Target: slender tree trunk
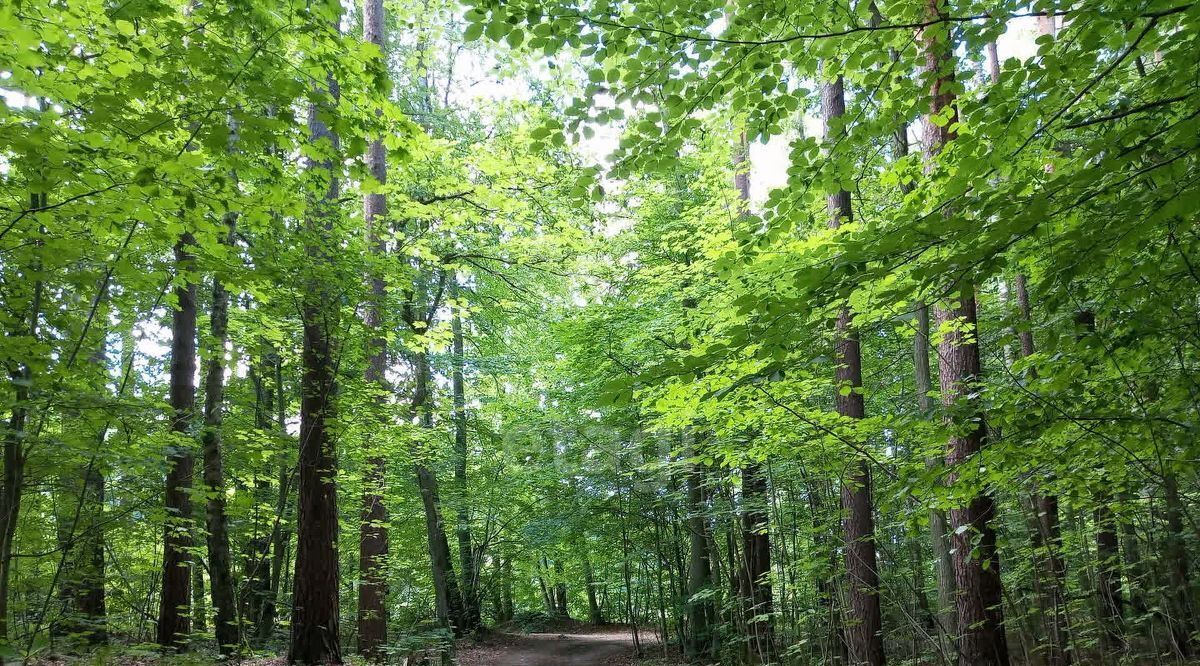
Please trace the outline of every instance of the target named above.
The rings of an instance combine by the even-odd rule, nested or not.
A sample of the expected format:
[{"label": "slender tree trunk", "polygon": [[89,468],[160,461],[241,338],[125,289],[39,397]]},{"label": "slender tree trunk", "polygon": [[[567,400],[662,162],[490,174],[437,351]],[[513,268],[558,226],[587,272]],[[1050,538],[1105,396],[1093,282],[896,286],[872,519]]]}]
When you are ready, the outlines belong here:
[{"label": "slender tree trunk", "polygon": [[747,621],[749,658],[753,664],[768,664],[774,660],[773,611],[773,594],[770,580],[771,560],[768,515],[766,511],[767,495],[767,483],[764,471],[758,463],[743,466],[742,473],[742,505],[741,509],[743,556],[743,574],[741,584],[741,595],[744,601]]},{"label": "slender tree trunk", "polygon": [[[717,615],[709,546],[710,537],[705,513],[704,472],[699,463],[689,463],[686,480],[687,524],[689,543],[688,590],[687,616],[690,631],[685,647],[686,656],[703,662],[716,657],[715,628]],[[691,457],[696,453],[690,449],[685,455]]]},{"label": "slender tree trunk", "polygon": [[[269,589],[265,599],[257,630],[259,645],[269,641],[275,629],[275,623],[284,579],[286,552],[290,543],[290,533],[284,528],[291,505],[290,496],[293,474],[292,468],[287,463],[280,463],[278,475],[278,493],[275,507],[276,511],[270,539],[271,556]],[[281,360],[277,353],[272,352],[269,356],[269,363],[273,369],[275,392],[277,407],[275,429],[280,437],[286,434],[286,410],[287,400],[283,384]]]},{"label": "slender tree trunk", "polygon": [[192,544],[192,514],[191,493],[194,463],[189,440],[195,403],[196,335],[196,305],[197,287],[191,280],[194,260],[191,250],[194,241],[190,234],[184,234],[174,246],[177,271],[175,293],[177,304],[172,314],[172,334],[170,376],[170,402],[173,412],[171,427],[173,440],[168,447],[165,507],[167,515],[164,531],[164,550],[162,566],[162,585],[156,642],[165,649],[183,651],[187,646],[187,637],[191,630],[190,604],[192,559],[188,552]]},{"label": "slender tree trunk", "polygon": [[512,585],[512,579],[511,560],[506,557],[503,561],[501,568],[501,576],[502,580],[501,591],[501,599],[500,608],[497,619],[500,622],[512,621],[514,615]]},{"label": "slender tree trunk", "polygon": [[[199,643],[202,634],[207,633],[207,622],[208,612],[206,596],[204,575],[206,567],[203,555],[194,551],[191,556],[191,611],[193,642]],[[203,528],[197,521],[194,525],[195,532],[192,536],[193,544],[202,539],[197,533]]]},{"label": "slender tree trunk", "polygon": [[597,585],[591,559],[587,551],[586,545],[580,545],[583,564],[587,598],[588,602],[588,618],[590,623],[594,625],[599,626],[606,624],[599,602],[596,589]]},{"label": "slender tree trunk", "polygon": [[1168,470],[1164,475],[1164,500],[1167,533],[1164,542],[1164,558],[1168,573],[1168,600],[1169,622],[1172,642],[1177,653],[1184,658],[1192,657],[1197,651],[1194,637],[1195,625],[1188,556],[1183,538],[1184,510],[1178,487],[1178,480],[1174,471]]},{"label": "slender tree trunk", "polygon": [[[953,560],[957,590],[956,607],[960,632],[959,663],[963,666],[1007,666],[1009,659],[1003,616],[999,558],[994,527],[995,503],[989,491],[981,491],[965,504],[949,512],[953,530]],[[974,394],[973,384],[978,381],[981,371],[974,289],[970,283],[951,284],[951,300],[934,309],[939,330],[946,331],[939,343],[939,375],[943,405],[961,410],[965,402],[975,418],[965,423],[953,423],[956,429],[948,444],[947,464],[951,469],[949,480],[952,485],[957,482],[960,467],[979,453],[986,441],[982,408]],[[926,125],[926,156],[931,165],[954,136],[951,130],[957,118],[952,44],[948,37],[943,0],[926,0],[926,19],[938,23],[921,31],[919,37],[931,83],[931,103]],[[946,109],[952,110],[948,122],[935,123],[932,118]]]},{"label": "slender tree trunk", "polygon": [[[62,478],[63,487],[69,487],[81,481],[79,494],[75,499],[71,521],[62,521],[68,528],[65,540],[60,539],[60,547],[64,550],[61,595],[65,608],[65,618],[51,626],[51,632],[60,635],[74,635],[90,645],[103,645],[108,641],[105,588],[104,515],[105,480],[97,459],[106,439],[108,423],[93,431],[87,424],[87,419],[79,419],[84,424],[84,440],[93,442],[93,454],[87,462]],[[90,384],[89,388],[98,395],[108,395],[108,373],[106,341],[107,327],[100,324],[95,332],[89,370],[81,372]],[[108,312],[97,307],[107,298],[108,284],[107,278],[100,285],[95,303],[97,321],[107,321]]]},{"label": "slender tree trunk", "polygon": [[[857,456],[842,484],[841,501],[843,515],[844,557],[848,580],[848,616],[846,625],[847,641],[851,663],[878,666],[886,663],[882,639],[882,617],[878,590],[879,582],[875,544],[873,507],[869,469],[866,461]],[[852,326],[852,312],[845,306],[839,310],[835,326],[835,401],[838,415],[855,420],[865,418],[864,398],[862,394],[862,362],[859,336]],[[833,143],[831,126],[845,115],[844,80],[840,76],[822,85],[822,106],[826,143]],[[828,225],[832,230],[853,221],[850,192],[843,190],[827,196],[829,218]]]},{"label": "slender tree trunk", "polygon": [[[951,661],[955,660],[955,638],[958,634],[955,595],[955,577],[948,535],[946,511],[935,507],[930,510],[930,535],[936,575],[938,606],[938,621],[942,656]],[[930,339],[929,309],[923,303],[918,305],[916,311],[917,331],[914,341],[914,358],[918,407],[924,418],[929,418],[933,412],[931,371],[929,359]],[[944,460],[932,455],[926,462],[928,468],[942,468]]]},{"label": "slender tree trunk", "polygon": [[[384,499],[386,476],[386,459],[374,449],[373,442],[367,441],[368,457],[361,508],[357,629],[359,654],[376,663],[384,659],[382,648],[387,639],[387,614],[385,606],[387,587],[385,567],[389,550],[387,526],[388,516]],[[373,402],[384,429],[387,425],[383,411],[390,388],[386,379],[387,355],[387,341],[382,332],[382,314],[387,296],[385,280],[376,270],[368,278],[369,297],[364,312],[364,325],[368,332],[366,367],[364,371],[364,381],[376,391]],[[387,248],[379,230],[386,215],[386,197],[377,192],[364,195],[364,219],[367,229],[369,251],[382,263]],[[384,50],[384,6],[382,0],[363,0],[363,40]],[[381,138],[369,143],[366,159],[369,175],[381,186],[386,183],[387,171],[385,150]]]},{"label": "slender tree trunk", "polygon": [[[13,404],[3,443],[3,478],[0,487],[0,643],[7,641],[9,625],[9,602],[13,563],[13,546],[20,514],[25,474],[27,425],[33,373],[31,363],[27,360],[10,374],[14,388]],[[24,330],[17,333],[27,335],[30,342],[36,342],[41,311],[43,284],[40,279],[35,281],[31,293]],[[30,209],[45,208],[48,204],[48,194],[35,192],[30,194]],[[41,261],[35,258],[34,269],[40,271]]]},{"label": "slender tree trunk", "polygon": [[1113,496],[1104,491],[1097,493],[1095,500],[1097,505],[1093,515],[1096,528],[1097,593],[1104,649],[1108,652],[1119,652],[1125,648],[1123,625],[1123,603],[1121,587],[1120,554],[1116,520],[1110,505]]},{"label": "slender tree trunk", "polygon": [[[454,304],[452,318],[452,385],[455,467],[454,474],[458,497],[457,530],[462,584],[463,632],[473,631],[480,625],[481,617],[476,556],[471,533],[469,492],[467,480],[468,440],[464,374],[465,356],[461,305]],[[457,297],[459,293],[455,279],[452,283],[452,295]]]},{"label": "slender tree trunk", "polygon": [[[222,426],[224,395],[224,358],[227,335],[229,296],[220,279],[214,276],[210,317],[210,339],[205,374],[204,428],[202,434],[203,480],[207,497],[206,517],[208,564],[217,643],[222,654],[231,654],[240,648],[241,640],[236,596],[231,563],[222,450]],[[227,222],[229,227],[225,244],[232,245],[235,219],[231,216]]]},{"label": "slender tree trunk", "polygon": [[[304,232],[312,273],[307,279],[302,300],[303,339],[299,446],[297,538],[289,662],[295,664],[342,664],[339,625],[339,597],[338,516],[336,484],[337,463],[335,445],[329,430],[336,404],[336,345],[332,336],[338,327],[339,305],[327,277],[320,273],[332,263],[333,240],[332,235],[340,191],[336,160],[332,156],[310,159],[308,168],[313,180],[326,186],[323,198],[310,200]],[[314,90],[314,100],[308,107],[308,123],[311,143],[340,152],[339,140],[321,118],[333,110],[338,94],[336,82],[329,76],[326,90]]]},{"label": "slender tree trunk", "polygon": [[[438,480],[433,470],[423,463],[419,462],[414,465],[424,511],[432,573],[439,622],[459,634],[462,630],[462,601],[458,587],[442,514]],[[412,403],[413,412],[418,415],[423,426],[429,429],[433,427],[430,390],[431,374],[428,357],[424,351],[413,355],[417,378]]]},{"label": "slender tree trunk", "polygon": [[557,557],[554,561],[555,582],[554,589],[555,610],[557,614],[565,618],[569,616],[567,586],[563,569],[562,560]]}]

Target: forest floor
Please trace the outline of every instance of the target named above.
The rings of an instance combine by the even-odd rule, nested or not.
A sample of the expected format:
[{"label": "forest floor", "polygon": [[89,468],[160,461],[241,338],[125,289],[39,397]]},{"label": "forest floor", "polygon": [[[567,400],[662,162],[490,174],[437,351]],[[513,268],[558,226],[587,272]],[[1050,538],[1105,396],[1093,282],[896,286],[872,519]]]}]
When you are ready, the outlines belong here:
[{"label": "forest floor", "polygon": [[[581,626],[570,629],[568,633],[542,633],[522,634],[500,633],[492,634],[480,642],[462,646],[458,653],[459,666],[621,666],[650,663],[636,658],[632,635],[627,627],[591,627]],[[654,635],[641,636],[643,653],[661,656]],[[658,660],[654,663],[672,663]]]}]

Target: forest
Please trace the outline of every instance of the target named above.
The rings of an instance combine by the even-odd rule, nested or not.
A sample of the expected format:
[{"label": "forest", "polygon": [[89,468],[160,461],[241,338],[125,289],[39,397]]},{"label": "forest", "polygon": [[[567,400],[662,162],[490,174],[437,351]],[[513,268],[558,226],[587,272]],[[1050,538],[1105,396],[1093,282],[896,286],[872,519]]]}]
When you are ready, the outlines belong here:
[{"label": "forest", "polygon": [[1200,2],[1193,0],[0,0],[0,542],[0,664],[619,666],[625,664],[923,666],[1200,665]]}]

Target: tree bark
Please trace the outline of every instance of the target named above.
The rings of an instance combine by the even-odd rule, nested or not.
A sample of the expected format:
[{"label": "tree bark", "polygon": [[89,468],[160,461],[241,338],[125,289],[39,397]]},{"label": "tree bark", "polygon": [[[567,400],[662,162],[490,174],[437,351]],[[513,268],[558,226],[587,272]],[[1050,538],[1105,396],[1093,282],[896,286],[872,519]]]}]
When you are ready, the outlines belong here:
[{"label": "tree bark", "polygon": [[[478,565],[471,530],[467,465],[469,457],[464,372],[465,358],[462,316],[460,304],[454,304],[452,318],[452,388],[455,465],[454,473],[458,496],[457,531],[462,582],[463,632],[472,632],[482,623],[478,589]],[[459,292],[455,279],[452,283],[452,295],[457,296]]]},{"label": "tree bark", "polygon": [[[385,602],[388,590],[385,569],[389,548],[387,525],[388,516],[385,503],[386,459],[374,449],[370,440],[366,443],[368,455],[361,509],[357,629],[359,653],[370,661],[379,662],[385,658],[382,648],[387,638],[387,615]],[[364,312],[364,325],[369,336],[364,380],[376,393],[373,400],[382,428],[387,426],[384,409],[390,388],[385,375],[387,364],[387,343],[382,331],[382,313],[387,297],[385,281],[376,271],[368,276],[369,297]],[[364,219],[367,229],[369,251],[382,263],[387,248],[380,229],[386,216],[386,197],[376,192],[364,195]],[[384,6],[382,0],[363,0],[363,37],[365,42],[384,48]],[[381,186],[387,181],[386,151],[380,138],[368,144],[366,159],[369,175]]]},{"label": "tree bark", "polygon": [[1174,471],[1168,470],[1164,475],[1163,483],[1167,533],[1164,542],[1164,552],[1168,573],[1169,586],[1168,603],[1170,633],[1175,650],[1183,658],[1189,658],[1198,651],[1193,636],[1195,629],[1188,556],[1183,536],[1184,526],[1184,510],[1178,487],[1178,479]]},{"label": "tree bark", "polygon": [[[1010,662],[1004,628],[999,561],[994,528],[995,504],[990,492],[981,490],[963,506],[951,510],[950,517],[953,528],[953,560],[957,590],[956,607],[960,632],[959,663],[964,666],[1005,666]],[[947,460],[951,485],[958,481],[960,467],[979,453],[985,443],[984,415],[973,387],[981,372],[974,289],[970,283],[950,284],[951,300],[935,307],[936,322],[943,335],[939,343],[939,378],[943,405],[960,410],[965,405],[972,418],[950,425],[956,428],[948,443]],[[920,31],[919,37],[931,83],[929,116],[926,120],[926,158],[931,165],[954,136],[951,130],[957,118],[953,62],[953,45],[948,37],[943,0],[925,0],[926,19],[937,23]],[[932,119],[947,108],[952,112],[948,121],[939,124]]]},{"label": "tree bark", "polygon": [[[686,656],[704,662],[716,657],[715,628],[717,613],[709,547],[710,537],[705,511],[704,472],[699,463],[689,463],[686,480],[687,524],[689,541],[688,588],[687,618],[690,630],[685,647]],[[691,457],[696,453],[689,449],[685,455]],[[697,595],[708,595],[702,598]]]},{"label": "tree bark", "polygon": [[769,664],[775,659],[773,627],[773,594],[770,580],[771,560],[768,515],[766,510],[767,502],[767,484],[765,473],[760,464],[754,463],[742,467],[742,502],[741,511],[743,554],[743,566],[740,590],[747,620],[748,656],[751,664]]},{"label": "tree bark", "polygon": [[196,334],[196,303],[197,289],[189,274],[193,269],[194,258],[190,250],[195,241],[186,232],[174,245],[177,271],[175,293],[177,305],[172,314],[172,332],[170,378],[170,403],[173,413],[171,428],[173,439],[168,448],[166,487],[164,506],[167,515],[164,530],[162,578],[156,642],[164,649],[183,651],[187,646],[187,637],[191,629],[190,618],[192,559],[187,550],[192,546],[192,510],[191,495],[194,461],[188,441],[195,404]]},{"label": "tree bark", "polygon": [[[206,517],[208,564],[212,602],[215,612],[215,635],[220,653],[227,655],[237,651],[241,645],[240,627],[230,553],[222,448],[222,425],[224,401],[224,357],[227,338],[229,295],[219,278],[214,275],[210,316],[210,339],[205,374],[204,428],[202,434],[203,479],[207,496]],[[235,221],[232,215],[228,220],[228,234],[223,243],[232,245]]]},{"label": "tree bark", "polygon": [[[856,455],[842,484],[841,501],[843,516],[844,559],[848,580],[848,616],[846,624],[846,635],[851,664],[880,666],[886,663],[882,639],[882,617],[878,590],[879,586],[870,477],[867,462]],[[838,415],[857,420],[866,417],[862,389],[862,367],[860,339],[852,324],[852,312],[844,305],[839,311],[835,325],[835,401]],[[827,145],[833,142],[832,124],[845,115],[844,80],[839,76],[822,84],[822,111]],[[833,230],[853,220],[850,192],[842,190],[827,196],[828,226]]]},{"label": "tree bark", "polygon": [[[336,162],[332,157],[311,158],[308,167],[314,181],[326,184],[324,197],[310,201],[305,223],[306,251],[312,263],[302,298],[303,339],[298,477],[297,543],[293,595],[292,626],[288,662],[294,664],[342,664],[339,625],[339,597],[338,516],[336,484],[337,459],[328,424],[334,418],[336,383],[336,347],[332,334],[338,327],[339,309],[336,293],[322,272],[332,263],[332,233],[340,190]],[[316,90],[307,115],[311,142],[339,153],[339,140],[320,117],[332,111],[338,95],[336,82],[329,76],[326,90]]]},{"label": "tree bark", "polygon": [[[421,496],[425,519],[438,619],[441,624],[452,629],[457,636],[462,630],[462,601],[455,576],[453,564],[442,515],[438,480],[434,471],[421,461],[415,464],[415,473]],[[433,420],[430,408],[431,397],[430,393],[431,371],[426,352],[419,352],[413,356],[417,379],[412,402],[413,413],[418,415],[423,427],[433,429]]]},{"label": "tree bark", "polygon": [[[26,360],[10,373],[14,391],[12,407],[3,442],[3,476],[0,488],[0,642],[7,641],[9,622],[9,601],[13,562],[13,548],[21,507],[25,477],[27,424],[33,379],[32,365]],[[33,283],[23,331],[14,331],[18,335],[27,335],[31,342],[37,340],[43,289],[43,282],[39,279]],[[30,209],[46,208],[48,202],[48,194],[35,192],[30,194]],[[34,270],[40,270],[41,261],[35,257]]]}]

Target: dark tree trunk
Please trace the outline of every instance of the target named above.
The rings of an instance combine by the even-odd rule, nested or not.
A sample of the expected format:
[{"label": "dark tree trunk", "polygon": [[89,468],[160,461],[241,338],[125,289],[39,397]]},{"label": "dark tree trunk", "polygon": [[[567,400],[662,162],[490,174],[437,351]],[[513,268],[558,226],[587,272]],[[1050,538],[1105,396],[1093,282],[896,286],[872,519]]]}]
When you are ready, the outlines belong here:
[{"label": "dark tree trunk", "polygon": [[1164,473],[1164,500],[1167,532],[1164,544],[1164,557],[1168,572],[1168,603],[1170,631],[1175,650],[1183,658],[1191,657],[1197,651],[1194,637],[1195,625],[1188,557],[1183,537],[1184,523],[1184,510],[1178,487],[1178,478],[1172,470]]},{"label": "dark tree trunk", "polygon": [[156,642],[165,649],[185,650],[191,627],[190,618],[192,559],[188,552],[192,544],[192,514],[191,493],[194,465],[189,439],[195,405],[196,333],[196,285],[190,281],[194,260],[190,250],[194,242],[189,233],[184,235],[174,246],[177,270],[175,293],[177,306],[172,315],[172,334],[170,376],[170,402],[173,412],[171,430],[174,439],[168,447],[165,507],[167,515],[164,531],[164,550],[162,568],[162,583]]},{"label": "dark tree trunk", "polygon": [[[685,648],[688,657],[703,662],[716,657],[715,628],[717,613],[709,547],[710,537],[705,509],[704,471],[699,463],[690,463],[686,481],[687,525],[689,540],[688,592],[687,616],[690,629]],[[694,455],[695,451],[689,451],[688,456]],[[697,595],[708,595],[701,598]]]},{"label": "dark tree trunk", "polygon": [[[359,652],[370,661],[382,661],[384,657],[382,650],[387,638],[387,615],[385,604],[388,588],[384,569],[389,549],[387,526],[388,516],[384,499],[386,476],[386,459],[373,450],[373,442],[368,442],[367,468],[361,507],[357,630]],[[382,312],[386,305],[386,286],[383,277],[375,273],[368,277],[369,296],[364,313],[364,325],[368,332],[368,346],[364,380],[376,393],[373,401],[381,419],[381,427],[386,427],[383,411],[390,388],[385,376],[387,364],[387,343],[382,331]],[[386,213],[386,197],[379,192],[364,195],[364,219],[367,229],[369,250],[382,262],[387,247],[380,232]],[[384,6],[382,0],[363,0],[363,40],[384,49]],[[386,183],[387,168],[385,150],[381,138],[369,143],[366,159],[369,175],[380,185]]]},{"label": "dark tree trunk", "polygon": [[514,615],[512,584],[511,559],[505,558],[500,569],[500,573],[502,580],[500,606],[497,618],[497,622],[506,622],[512,620]]},{"label": "dark tree trunk", "polygon": [[[290,493],[294,471],[287,463],[280,464],[278,476],[278,492],[270,541],[271,555],[269,588],[264,600],[263,606],[257,629],[258,640],[261,645],[268,642],[274,632],[280,593],[284,577],[286,554],[290,541],[290,533],[283,528],[291,506]],[[286,409],[287,401],[283,384],[281,360],[277,353],[272,352],[269,357],[274,376],[275,396],[277,407],[275,430],[282,437],[286,432]]]},{"label": "dark tree trunk", "polygon": [[1095,498],[1097,504],[1094,514],[1096,529],[1097,594],[1104,649],[1110,652],[1121,651],[1124,647],[1123,614],[1123,603],[1121,587],[1120,554],[1116,520],[1110,505],[1112,498],[1108,492],[1099,492]]},{"label": "dark tree trunk", "polygon": [[740,590],[747,620],[749,660],[755,664],[766,664],[774,661],[773,610],[773,595],[770,579],[771,559],[767,502],[767,482],[764,471],[758,463],[743,466],[742,473],[742,504],[741,511],[743,554],[743,570]]},{"label": "dark tree trunk", "polygon": [[[994,528],[995,504],[990,492],[981,491],[964,505],[950,511],[956,588],[956,607],[960,632],[959,663],[964,666],[1007,666],[1009,659],[1003,616],[999,558]],[[959,468],[979,453],[986,441],[982,408],[974,394],[981,370],[974,290],[971,284],[951,284],[951,301],[939,305],[935,311],[938,329],[947,331],[939,342],[939,378],[943,404],[956,410],[966,407],[972,418],[969,422],[951,424],[957,429],[948,442],[947,461],[951,485],[958,481]],[[945,123],[926,122],[926,158],[932,163],[954,135],[950,129],[956,121],[956,97],[954,91],[953,47],[941,22],[946,16],[942,0],[925,0],[926,20],[939,22],[934,28],[921,31],[919,36],[931,84],[930,117],[951,108],[951,118]]]},{"label": "dark tree trunk", "polygon": [[[446,535],[436,474],[426,464],[418,462],[414,467],[425,516],[432,575],[439,622],[453,630],[458,635],[462,630],[462,601],[455,576],[451,553]],[[418,415],[423,426],[427,428],[433,428],[430,391],[431,371],[426,353],[421,352],[413,356],[417,380],[412,402],[413,412]]]},{"label": "dark tree trunk", "polygon": [[[306,249],[312,263],[302,299],[303,338],[300,429],[299,438],[297,538],[289,664],[342,664],[339,625],[339,597],[338,516],[336,486],[337,459],[328,426],[334,415],[336,383],[336,347],[331,334],[338,329],[339,305],[327,277],[320,274],[332,263],[333,242],[331,237],[337,210],[339,183],[334,158],[311,159],[308,167],[313,180],[326,186],[324,197],[310,201],[305,227]],[[320,117],[333,110],[337,95],[336,83],[330,77],[327,90],[316,90],[307,114],[311,143],[328,143],[336,153],[339,149],[339,140]]]},{"label": "dark tree trunk", "polygon": [[[243,619],[250,643],[255,647],[261,646],[260,629],[270,593],[272,570],[270,557],[271,551],[271,527],[280,517],[278,513],[256,510],[252,536],[248,543],[244,558],[243,589],[241,596]],[[251,366],[249,376],[255,391],[255,427],[260,437],[270,437],[272,433],[272,423],[271,412],[275,402],[272,384],[268,382],[268,375],[273,372],[270,347],[264,342],[260,349],[261,354]],[[270,482],[256,474],[254,481],[254,497],[257,506],[268,504],[270,497]]]},{"label": "dark tree trunk", "polygon": [[555,583],[554,589],[555,612],[562,617],[569,617],[568,598],[568,593],[561,559],[556,558],[554,562]]},{"label": "dark tree trunk", "polygon": [[[886,663],[882,639],[882,619],[878,588],[879,582],[875,544],[873,510],[869,469],[866,461],[860,458],[851,464],[849,472],[842,483],[841,502],[843,516],[844,559],[848,580],[848,615],[846,625],[846,637],[851,663],[878,666]],[[862,362],[859,336],[852,326],[852,313],[848,307],[841,307],[835,325],[835,401],[838,415],[851,419],[865,418],[864,398],[862,394]],[[844,84],[841,76],[822,85],[822,109],[827,144],[833,141],[831,125],[845,115]],[[842,190],[827,197],[828,227],[835,229],[853,220],[851,197],[848,191]]]},{"label": "dark tree trunk", "polygon": [[[458,496],[457,531],[462,582],[463,632],[472,632],[480,625],[481,617],[479,594],[477,556],[473,544],[470,519],[470,505],[467,479],[468,441],[464,372],[465,359],[461,307],[455,303],[452,318],[452,384],[455,468],[454,473]],[[457,285],[452,283],[452,294],[458,295]]]},{"label": "dark tree trunk", "polygon": [[[202,434],[203,480],[207,497],[206,516],[208,564],[212,602],[215,612],[215,635],[221,654],[230,654],[240,649],[241,642],[237,603],[231,563],[222,450],[222,427],[224,395],[224,358],[227,335],[229,296],[219,278],[214,277],[210,318],[210,340],[205,372],[204,428]],[[228,220],[229,229],[225,244],[233,244],[234,218]]]},{"label": "dark tree trunk", "polygon": [[588,553],[585,545],[581,545],[587,599],[588,603],[588,618],[590,623],[597,626],[606,624],[602,609],[600,605],[597,593],[597,583],[590,557]]}]

